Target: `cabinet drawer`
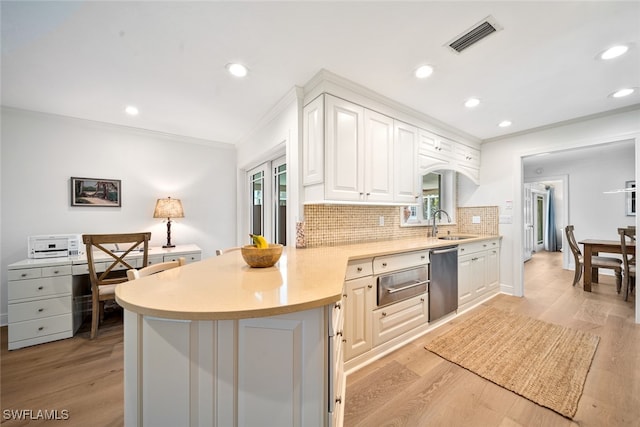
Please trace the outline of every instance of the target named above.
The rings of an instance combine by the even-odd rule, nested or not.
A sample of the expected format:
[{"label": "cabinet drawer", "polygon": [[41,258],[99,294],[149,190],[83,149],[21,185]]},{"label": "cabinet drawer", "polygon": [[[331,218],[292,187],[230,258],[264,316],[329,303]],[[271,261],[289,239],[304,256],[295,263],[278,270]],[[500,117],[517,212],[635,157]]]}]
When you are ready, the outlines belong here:
[{"label": "cabinet drawer", "polygon": [[163,260],[165,262],[173,261],[177,261],[180,257],[184,257],[186,261],[186,264],[202,260],[201,259],[201,254],[199,253],[191,253],[187,254],[164,255]]},{"label": "cabinet drawer", "polygon": [[152,265],[160,263],[162,263],[164,260],[162,255],[156,255],[154,256],[149,256],[148,259],[148,265]]},{"label": "cabinet drawer", "polygon": [[481,251],[492,249],[497,249],[499,246],[499,239],[490,239],[492,240],[487,240],[465,244],[459,246],[459,256],[464,255]]},{"label": "cabinet drawer", "polygon": [[25,280],[38,278],[42,277],[42,268],[28,268],[30,269],[8,270],[8,280],[10,281]]},{"label": "cabinet drawer", "polygon": [[18,322],[43,318],[71,313],[72,309],[72,300],[71,296],[66,296],[62,297],[57,297],[28,302],[8,304],[8,316],[12,324]]},{"label": "cabinet drawer", "polygon": [[51,277],[58,276],[71,275],[72,273],[71,265],[65,265],[61,266],[42,267],[41,277]]},{"label": "cabinet drawer", "polygon": [[24,340],[64,332],[72,332],[72,313],[62,315],[14,323],[11,323],[8,328],[8,338],[9,342]]},{"label": "cabinet drawer", "polygon": [[391,271],[399,270],[416,266],[428,264],[429,262],[429,255],[428,251],[416,251],[379,257],[374,258],[373,263],[373,270],[376,275],[386,272]]},{"label": "cabinet drawer", "polygon": [[72,290],[72,283],[71,276],[59,276],[16,281],[10,281],[8,289],[8,299],[10,302],[15,300],[34,299],[51,296],[60,295],[71,294]]},{"label": "cabinet drawer", "polygon": [[373,345],[377,346],[414,328],[424,324],[428,321],[428,292],[416,297],[378,309],[373,311]]},{"label": "cabinet drawer", "polygon": [[366,259],[352,260],[348,262],[345,276],[345,280],[349,280],[361,277],[373,275],[372,261],[371,257]]}]

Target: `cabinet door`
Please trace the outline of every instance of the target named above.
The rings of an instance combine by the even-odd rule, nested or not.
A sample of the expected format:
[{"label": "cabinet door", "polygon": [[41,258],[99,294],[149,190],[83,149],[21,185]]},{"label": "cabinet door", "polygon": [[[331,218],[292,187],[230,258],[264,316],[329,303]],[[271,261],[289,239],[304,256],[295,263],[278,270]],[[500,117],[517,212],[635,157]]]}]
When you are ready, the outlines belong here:
[{"label": "cabinet door", "polygon": [[358,201],[364,199],[364,187],[363,183],[364,177],[364,108],[343,100],[326,95],[326,137],[327,171],[325,195],[328,200],[343,200]]},{"label": "cabinet door", "polygon": [[483,251],[472,255],[472,272],[474,279],[474,290],[473,288],[474,295],[472,296],[476,297],[486,292],[488,288],[487,287],[487,252]]},{"label": "cabinet door", "polygon": [[489,290],[495,290],[499,285],[499,249],[491,249],[487,251],[487,257],[486,276],[487,286]]},{"label": "cabinet door", "polygon": [[394,202],[416,203],[418,179],[416,158],[418,134],[417,128],[402,122],[395,121],[395,132],[394,167],[395,171],[394,178]]},{"label": "cabinet door", "polygon": [[432,170],[436,167],[440,169],[444,169],[451,165],[453,160],[453,148],[450,141],[444,141],[436,135],[420,129],[418,133],[418,167],[419,171],[428,169]]},{"label": "cabinet door", "polygon": [[365,161],[364,165],[365,171],[365,199],[368,201],[376,201],[389,202],[393,200],[394,139],[394,120],[389,117],[370,110],[364,110],[365,132]]},{"label": "cabinet door", "polygon": [[466,255],[458,257],[458,305],[461,306],[469,302],[473,299],[473,289],[474,285],[473,280],[473,263],[472,259],[475,255],[471,254],[470,255]]},{"label": "cabinet door", "polygon": [[304,107],[303,114],[303,145],[302,149],[303,163],[303,185],[308,185],[322,183],[324,179],[324,99],[322,95]]},{"label": "cabinet door", "polygon": [[474,148],[469,147],[463,144],[456,143],[455,148],[455,157],[459,170],[477,182],[479,181],[480,155],[480,151]]},{"label": "cabinet door", "polygon": [[349,360],[372,349],[372,314],[375,290],[373,276],[356,279],[347,281],[345,284],[346,291],[344,319],[344,356],[345,360]]}]

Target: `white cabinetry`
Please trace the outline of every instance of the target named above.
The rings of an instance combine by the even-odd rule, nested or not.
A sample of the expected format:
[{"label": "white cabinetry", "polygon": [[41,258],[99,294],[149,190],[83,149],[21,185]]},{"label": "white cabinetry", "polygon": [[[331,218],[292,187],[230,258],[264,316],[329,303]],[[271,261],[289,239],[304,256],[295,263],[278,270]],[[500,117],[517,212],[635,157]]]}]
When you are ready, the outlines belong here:
[{"label": "white cabinetry", "polygon": [[326,185],[325,194],[326,198],[332,200],[359,201],[364,200],[365,193],[364,184],[364,108],[332,96],[326,96]]},{"label": "white cabinetry", "polygon": [[423,171],[427,170],[431,171],[441,169],[452,169],[462,173],[477,182],[479,181],[480,156],[480,151],[467,145],[435,134],[424,130],[420,129],[419,133],[418,154],[418,170]]},{"label": "white cabinetry", "polygon": [[473,303],[483,296],[497,292],[499,288],[499,239],[490,240],[465,244],[459,246],[458,270],[458,287],[459,307]]},{"label": "white cabinetry", "polygon": [[349,360],[372,349],[372,319],[371,315],[375,302],[375,283],[372,274],[372,259],[351,261],[347,269],[345,285],[345,322],[344,333],[345,345],[344,356],[345,360]]},{"label": "white cabinetry", "polygon": [[190,425],[247,426],[341,426],[344,400],[344,380],[341,351],[341,308],[331,305],[283,315],[235,320],[189,320],[167,319],[124,311],[124,378],[125,426],[186,426]]},{"label": "white cabinetry", "polygon": [[378,346],[419,326],[426,324],[428,320],[428,293],[423,294],[373,311],[373,345]]},{"label": "white cabinetry", "polygon": [[344,410],[346,386],[344,371],[344,352],[343,345],[346,341],[344,334],[344,297],[343,300],[336,303],[328,308],[329,313],[328,317],[329,323],[329,338],[328,380],[329,398],[328,405],[330,426],[341,426],[344,415]]},{"label": "white cabinetry", "polygon": [[418,135],[418,129],[414,126],[399,121],[395,121],[394,127],[395,131],[394,146],[394,168],[395,172],[394,181],[394,202],[416,203],[418,177],[417,176],[417,162],[416,158]]},{"label": "white cabinetry", "polygon": [[303,109],[303,183],[305,187],[305,201],[310,202],[353,202],[373,204],[382,203],[414,203],[418,179],[416,169],[417,128],[397,121],[388,116],[324,93],[310,103]]},{"label": "white cabinetry", "polygon": [[71,264],[61,266],[47,266],[17,269],[10,269],[8,273],[8,316],[9,320],[8,331],[8,346],[10,350],[32,345],[71,337],[79,325],[79,321],[74,322],[73,309],[73,286]]}]

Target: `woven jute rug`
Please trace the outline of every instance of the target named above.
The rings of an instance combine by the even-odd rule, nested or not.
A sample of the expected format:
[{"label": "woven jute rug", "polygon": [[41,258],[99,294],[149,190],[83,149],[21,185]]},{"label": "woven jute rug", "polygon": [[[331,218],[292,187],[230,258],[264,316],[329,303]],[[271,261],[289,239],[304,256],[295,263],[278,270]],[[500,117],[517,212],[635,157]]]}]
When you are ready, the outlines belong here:
[{"label": "woven jute rug", "polygon": [[575,415],[587,375],[600,338],[592,334],[552,324],[522,315],[488,307],[462,322],[451,330],[437,337],[424,348],[478,375],[520,395],[538,404],[551,409],[570,419]]}]

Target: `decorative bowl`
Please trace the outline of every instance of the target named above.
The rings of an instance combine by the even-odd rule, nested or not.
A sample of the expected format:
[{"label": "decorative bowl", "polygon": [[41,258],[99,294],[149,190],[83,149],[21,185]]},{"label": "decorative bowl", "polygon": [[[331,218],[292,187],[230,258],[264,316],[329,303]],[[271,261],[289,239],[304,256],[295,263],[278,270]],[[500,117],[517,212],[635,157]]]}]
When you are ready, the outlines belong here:
[{"label": "decorative bowl", "polygon": [[269,247],[260,249],[253,245],[246,245],[241,248],[241,253],[245,261],[250,267],[259,268],[272,267],[280,259],[283,249],[283,245],[279,244],[269,244]]}]

